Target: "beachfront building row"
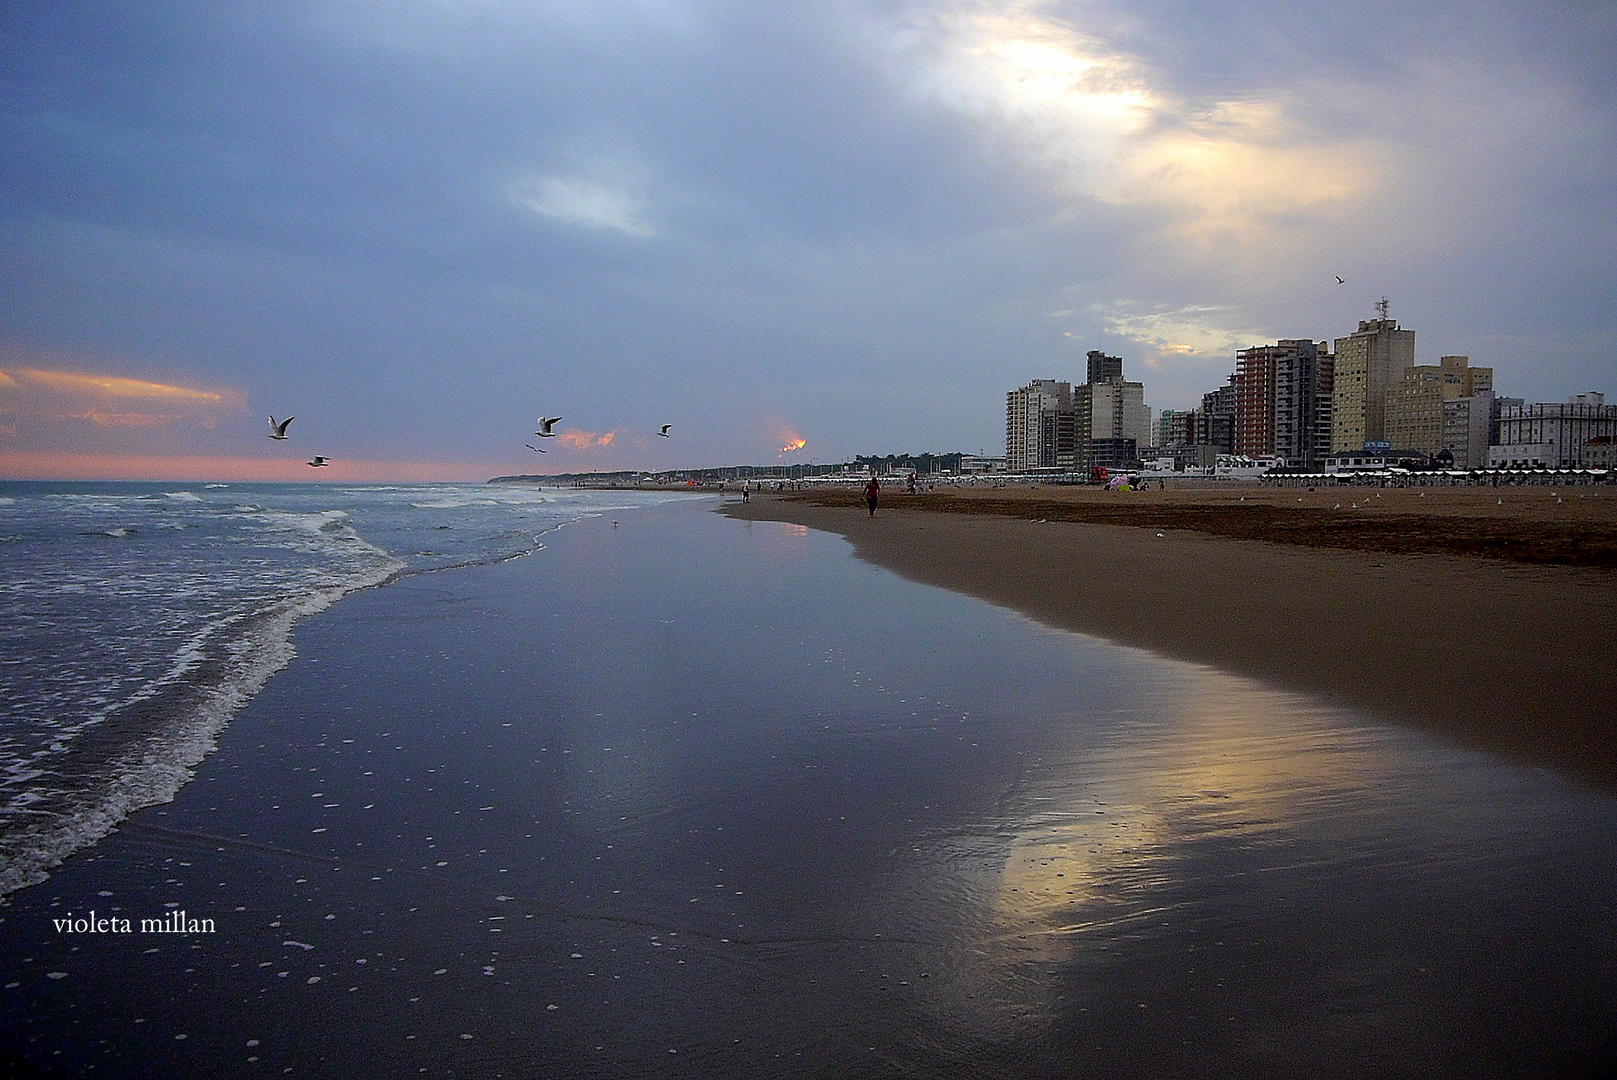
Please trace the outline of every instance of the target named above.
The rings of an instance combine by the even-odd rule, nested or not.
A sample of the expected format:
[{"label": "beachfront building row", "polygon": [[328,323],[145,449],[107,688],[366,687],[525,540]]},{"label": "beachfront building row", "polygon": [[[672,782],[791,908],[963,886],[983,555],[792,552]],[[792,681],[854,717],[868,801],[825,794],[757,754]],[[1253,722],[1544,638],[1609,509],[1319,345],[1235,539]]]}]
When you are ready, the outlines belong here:
[{"label": "beachfront building row", "polygon": [[[1202,408],[1175,428],[1226,453],[1279,458],[1294,466],[1317,468],[1365,450],[1441,462],[1457,468],[1487,468],[1490,446],[1498,441],[1500,412],[1513,401],[1494,397],[1492,368],[1472,367],[1467,356],[1446,356],[1436,365],[1415,365],[1415,332],[1398,326],[1384,300],[1377,305],[1379,318],[1361,321],[1354,332],[1331,343],[1281,339],[1278,343],[1240,350],[1228,385],[1204,396]],[[1186,444],[1165,441],[1159,445],[1173,450]],[[1176,430],[1161,432],[1165,440],[1181,434]]]},{"label": "beachfront building row", "polygon": [[1305,339],[1281,339],[1277,344],[1240,349],[1231,383],[1234,400],[1233,429],[1233,453],[1254,458],[1277,457],[1300,465],[1317,466],[1329,451],[1333,411],[1334,359],[1326,344]]},{"label": "beachfront building row", "polygon": [[1144,402],[1144,384],[1123,379],[1121,358],[1095,350],[1088,353],[1087,381],[1076,386],[1060,380],[1038,379],[1006,394],[1006,468],[1013,472],[1040,470],[1075,472],[1096,466],[1123,467],[1137,460],[1138,451],[1150,442],[1151,412]]},{"label": "beachfront building row", "polygon": [[1372,454],[1394,460],[1417,460],[1456,469],[1508,467],[1590,468],[1612,455],[1611,440],[1617,437],[1617,408],[1592,391],[1559,404],[1537,404],[1495,395],[1492,368],[1472,366],[1465,355],[1444,355],[1436,365],[1415,365],[1415,334],[1389,317],[1387,301],[1379,302],[1378,318],[1361,321],[1355,332],[1331,342],[1292,338],[1239,350],[1228,383],[1204,395],[1199,409],[1164,411],[1153,426],[1140,383],[1123,380],[1122,359],[1092,350],[1088,355],[1088,382],[1075,386],[1053,380],[1036,380],[1007,397],[1006,465],[1009,471],[1051,470],[1069,472],[1097,466],[1128,467],[1143,457],[1172,458],[1175,468],[1211,465],[1219,454],[1280,461],[1306,469],[1328,468]]}]

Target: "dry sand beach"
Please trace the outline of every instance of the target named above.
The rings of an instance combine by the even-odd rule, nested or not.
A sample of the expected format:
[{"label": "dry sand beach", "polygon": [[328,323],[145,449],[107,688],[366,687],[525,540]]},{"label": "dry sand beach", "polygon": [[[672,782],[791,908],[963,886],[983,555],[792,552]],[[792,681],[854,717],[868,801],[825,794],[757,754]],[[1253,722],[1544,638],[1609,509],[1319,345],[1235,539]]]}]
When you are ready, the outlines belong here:
[{"label": "dry sand beach", "polygon": [[977,596],[1045,623],[1262,679],[1273,685],[1317,694],[1450,739],[1558,770],[1609,791],[1617,788],[1617,494],[1610,487],[1410,490],[1242,488],[1124,492],[1055,487],[951,489],[908,495],[883,491],[879,512],[870,519],[853,489],[765,495],[723,507],[733,517],[791,522],[844,535],[862,558],[917,580]]}]

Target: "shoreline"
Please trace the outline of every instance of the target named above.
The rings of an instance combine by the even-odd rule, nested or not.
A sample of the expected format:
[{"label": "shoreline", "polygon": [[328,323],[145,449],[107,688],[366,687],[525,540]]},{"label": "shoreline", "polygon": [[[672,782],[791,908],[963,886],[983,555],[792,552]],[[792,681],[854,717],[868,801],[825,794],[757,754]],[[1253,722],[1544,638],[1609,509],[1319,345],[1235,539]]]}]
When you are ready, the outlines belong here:
[{"label": "shoreline", "polygon": [[[1036,499],[1047,516],[1049,489],[1034,490],[1016,504],[979,512],[928,508],[928,496],[890,499],[869,519],[854,493],[815,499],[769,494],[723,504],[718,512],[740,519],[781,521],[840,534],[859,557],[910,579],[978,597],[1058,629],[1084,633],[1346,704],[1379,720],[1415,727],[1448,740],[1556,771],[1608,793],[1617,793],[1617,673],[1617,573],[1605,567],[1546,565],[1468,555],[1361,550],[1235,538],[1189,529],[1025,518]],[[1419,506],[1419,523],[1428,538],[1443,536],[1446,519],[1467,518],[1471,511],[1433,492]],[[1225,497],[1262,500],[1278,510],[1295,493],[1243,491]],[[1560,504],[1603,520],[1617,502],[1608,497],[1596,508]],[[1416,514],[1413,492],[1399,492],[1397,514]]]}]

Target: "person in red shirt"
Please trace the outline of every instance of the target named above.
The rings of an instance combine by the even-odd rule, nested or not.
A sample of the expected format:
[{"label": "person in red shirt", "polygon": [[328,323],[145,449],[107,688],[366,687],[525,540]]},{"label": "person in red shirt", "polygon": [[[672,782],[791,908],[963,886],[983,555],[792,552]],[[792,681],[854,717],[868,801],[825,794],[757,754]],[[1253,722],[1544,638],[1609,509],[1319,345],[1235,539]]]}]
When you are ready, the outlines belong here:
[{"label": "person in red shirt", "polygon": [[879,491],[878,481],[873,477],[866,485],[864,491],[864,498],[868,508],[869,516],[873,517],[877,506]]}]

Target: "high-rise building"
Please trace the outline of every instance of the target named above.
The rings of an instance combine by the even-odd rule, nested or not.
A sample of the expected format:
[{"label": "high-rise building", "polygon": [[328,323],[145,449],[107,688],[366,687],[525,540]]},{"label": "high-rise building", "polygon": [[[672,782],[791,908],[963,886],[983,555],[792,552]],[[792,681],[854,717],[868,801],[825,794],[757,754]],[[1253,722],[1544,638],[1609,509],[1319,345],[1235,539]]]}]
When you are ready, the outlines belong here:
[{"label": "high-rise building", "polygon": [[1158,419],[1153,428],[1154,434],[1153,445],[1166,450],[1194,446],[1197,414],[1195,410],[1177,410],[1164,408],[1160,411]]},{"label": "high-rise building", "polygon": [[1006,466],[1009,471],[1040,469],[1078,470],[1090,467],[1093,445],[1101,445],[1106,464],[1131,464],[1139,450],[1151,444],[1151,412],[1145,405],[1143,384],[1122,379],[1122,359],[1094,350],[1088,354],[1089,381],[1076,387],[1062,381],[1041,379],[1006,394]]},{"label": "high-rise building", "polygon": [[1442,449],[1450,455],[1452,467],[1458,469],[1487,468],[1491,427],[1498,422],[1498,400],[1491,390],[1483,390],[1469,396],[1451,398],[1443,402],[1443,432]]},{"label": "high-rise building", "polygon": [[1277,346],[1259,346],[1238,351],[1236,370],[1231,378],[1235,397],[1233,453],[1251,456],[1265,456],[1274,454],[1275,425],[1274,408],[1275,370],[1277,357],[1283,350]]},{"label": "high-rise building", "polygon": [[1276,455],[1287,461],[1306,467],[1322,467],[1330,452],[1332,427],[1335,356],[1327,350],[1326,342],[1280,341],[1280,346],[1293,345],[1297,351],[1277,361],[1275,400]]},{"label": "high-rise building", "polygon": [[1122,378],[1123,361],[1121,357],[1107,355],[1099,350],[1090,350],[1087,354],[1087,383],[1094,384]]},{"label": "high-rise building", "polygon": [[1387,389],[1401,380],[1403,373],[1414,364],[1415,332],[1398,328],[1397,322],[1387,317],[1387,303],[1385,299],[1377,305],[1381,318],[1360,322],[1357,332],[1334,342],[1334,357],[1331,448],[1333,452],[1362,449],[1365,445],[1386,443],[1385,406]]},{"label": "high-rise building", "polygon": [[1281,339],[1276,345],[1254,347],[1237,352],[1237,370],[1231,381],[1235,391],[1234,452],[1254,456],[1276,455],[1291,464],[1312,466],[1320,464],[1329,451],[1333,358],[1325,343],[1302,339]]},{"label": "high-rise building", "polygon": [[1216,390],[1203,395],[1201,411],[1201,422],[1197,435],[1197,445],[1214,447],[1221,453],[1234,453],[1234,431],[1236,404],[1236,393],[1233,373],[1228,383]]},{"label": "high-rise building", "polygon": [[1492,368],[1471,368],[1466,356],[1444,356],[1438,365],[1412,365],[1386,392],[1384,411],[1386,439],[1394,449],[1415,451],[1432,457],[1445,448],[1458,458],[1455,448],[1447,446],[1447,403],[1454,400],[1471,398],[1480,392],[1492,393]]},{"label": "high-rise building", "polygon": [[1007,394],[1006,431],[1006,468],[1011,471],[1045,468],[1062,468],[1070,470],[1076,467],[1076,432],[1072,388],[1066,381],[1037,380]]},{"label": "high-rise building", "polygon": [[1125,380],[1122,373],[1122,359],[1093,350],[1088,353],[1088,382],[1073,389],[1077,467],[1084,468],[1096,465],[1123,467],[1134,461],[1139,451],[1152,443],[1150,410],[1144,403],[1144,384]]}]

